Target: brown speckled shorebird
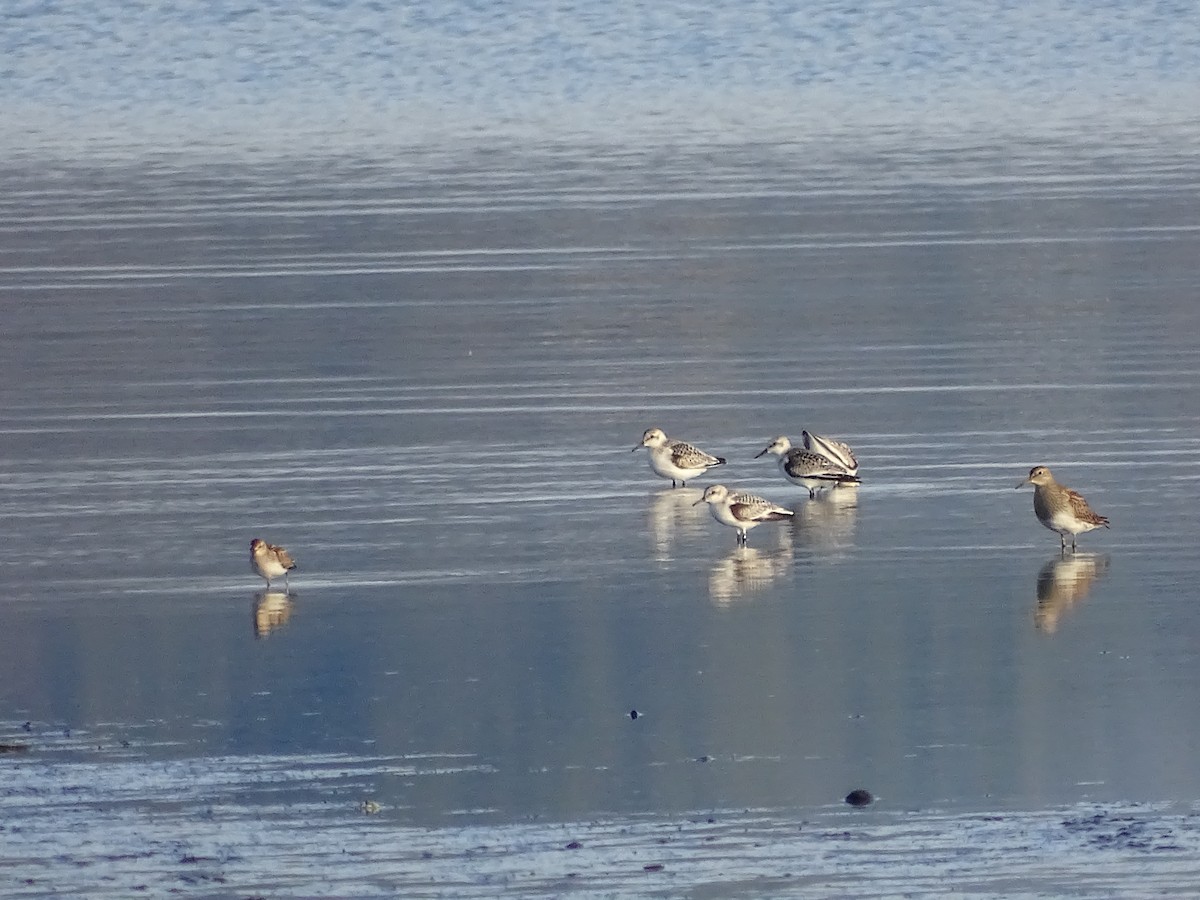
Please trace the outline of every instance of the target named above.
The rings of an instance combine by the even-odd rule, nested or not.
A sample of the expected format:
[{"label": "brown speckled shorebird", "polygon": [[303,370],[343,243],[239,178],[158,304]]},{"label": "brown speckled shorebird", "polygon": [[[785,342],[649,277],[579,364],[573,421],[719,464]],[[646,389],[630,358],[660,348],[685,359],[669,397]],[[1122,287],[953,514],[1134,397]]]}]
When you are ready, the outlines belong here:
[{"label": "brown speckled shorebird", "polygon": [[1034,510],[1038,519],[1046,528],[1059,533],[1062,551],[1066,549],[1065,537],[1068,533],[1072,536],[1071,550],[1076,549],[1076,535],[1102,527],[1110,527],[1108,518],[1095,513],[1080,494],[1056,482],[1050,470],[1044,466],[1035,466],[1017,486],[1019,488],[1031,483],[1035,486],[1034,497]]},{"label": "brown speckled shorebird", "polygon": [[286,588],[288,584],[288,572],[296,566],[295,562],[287,551],[282,547],[269,544],[260,539],[256,538],[251,541],[251,563],[254,570],[266,580],[268,590],[272,579],[284,575]]}]

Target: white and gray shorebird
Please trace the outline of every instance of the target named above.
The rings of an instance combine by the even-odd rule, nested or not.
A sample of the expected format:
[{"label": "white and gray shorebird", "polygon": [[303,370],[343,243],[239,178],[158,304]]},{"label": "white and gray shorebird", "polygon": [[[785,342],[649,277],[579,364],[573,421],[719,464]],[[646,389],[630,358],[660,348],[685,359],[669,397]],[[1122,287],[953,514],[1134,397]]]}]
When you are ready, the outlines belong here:
[{"label": "white and gray shorebird", "polygon": [[802,443],[805,450],[817,453],[842,466],[850,475],[858,475],[858,461],[852,449],[844,442],[834,439],[814,434],[804,430],[802,434]]},{"label": "white and gray shorebird", "polygon": [[[853,463],[853,472],[841,463],[815,451],[793,447],[787,436],[779,436],[758,454],[756,458],[769,454],[777,455],[782,474],[791,482],[808,489],[810,498],[815,498],[817,490],[844,484],[859,484],[860,480],[857,475],[857,462],[844,444],[840,445]],[[806,434],[810,440],[815,436]]]},{"label": "white and gray shorebird", "polygon": [[686,481],[704,473],[709,469],[727,463],[724,458],[712,455],[686,442],[670,439],[660,428],[651,428],[645,431],[640,442],[632,448],[634,452],[643,447],[649,448],[649,463],[652,470],[661,477],[671,479],[673,488],[677,483],[686,486]]},{"label": "white and gray shorebird", "polygon": [[272,579],[282,575],[285,579],[285,588],[288,582],[288,572],[297,566],[287,550],[280,546],[269,544],[258,538],[254,538],[250,543],[252,568],[262,577],[266,580],[268,590]]},{"label": "white and gray shorebird", "polygon": [[793,511],[777,505],[759,496],[742,492],[731,492],[725,485],[715,484],[708,487],[701,498],[693,504],[708,503],[713,519],[722,524],[737,529],[737,544],[746,544],[748,530],[765,522],[789,520],[794,516]]},{"label": "white and gray shorebird", "polygon": [[1081,494],[1056,482],[1047,466],[1038,465],[1032,468],[1028,476],[1016,485],[1018,489],[1031,482],[1034,486],[1034,510],[1038,520],[1047,528],[1060,534],[1060,548],[1065,552],[1066,546],[1065,540],[1067,533],[1072,536],[1071,550],[1076,550],[1076,535],[1102,527],[1109,528],[1109,519],[1094,512]]}]

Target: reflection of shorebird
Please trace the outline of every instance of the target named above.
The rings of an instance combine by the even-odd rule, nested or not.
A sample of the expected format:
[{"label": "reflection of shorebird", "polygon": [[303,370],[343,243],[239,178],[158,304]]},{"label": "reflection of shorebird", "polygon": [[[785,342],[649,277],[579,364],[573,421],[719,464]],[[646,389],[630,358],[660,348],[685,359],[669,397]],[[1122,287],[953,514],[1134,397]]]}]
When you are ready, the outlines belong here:
[{"label": "reflection of shorebird", "polygon": [[296,566],[295,562],[287,551],[279,546],[269,544],[260,539],[256,538],[251,541],[251,560],[252,566],[257,573],[266,580],[269,591],[272,578],[277,578],[282,574],[285,578],[285,587],[288,583],[288,572]]},{"label": "reflection of shorebird", "polygon": [[1035,487],[1034,496],[1034,511],[1040,522],[1047,528],[1060,534],[1061,549],[1066,549],[1065,537],[1069,533],[1072,537],[1072,550],[1076,548],[1076,535],[1101,527],[1109,527],[1109,518],[1096,514],[1080,494],[1056,482],[1049,469],[1041,465],[1033,467],[1028,476],[1017,485],[1018,489],[1031,482]]},{"label": "reflection of shorebird", "polygon": [[793,506],[795,514],[793,530],[801,544],[827,551],[841,550],[853,546],[858,503],[858,492],[853,485],[846,485],[838,490],[820,493],[814,500],[800,501]]},{"label": "reflection of shorebird", "polygon": [[1061,615],[1087,596],[1094,584],[1106,574],[1109,562],[1108,557],[1094,554],[1076,554],[1055,556],[1040,568],[1036,581],[1037,603],[1034,618],[1036,628],[1046,633],[1055,633]]},{"label": "reflection of shorebird", "polygon": [[739,544],[728,556],[713,565],[709,574],[709,595],[714,604],[724,605],[765,588],[775,580],[792,569],[793,555],[789,541],[783,547],[765,551]]},{"label": "reflection of shorebird", "polygon": [[717,484],[708,487],[696,505],[702,502],[708,503],[713,518],[720,523],[737,529],[737,543],[746,544],[747,531],[765,522],[791,519],[794,514],[791,510],[779,506],[761,497],[752,494],[740,492],[731,492],[723,485]]},{"label": "reflection of shorebird", "polygon": [[687,488],[680,490],[664,489],[655,495],[647,510],[649,530],[653,540],[655,549],[661,558],[669,554],[670,549],[679,532],[699,532],[703,524],[702,511],[694,509],[695,501],[701,498],[702,493],[699,489]]},{"label": "reflection of shorebird", "polygon": [[670,478],[674,488],[677,482],[685,487],[688,479],[701,475],[709,469],[724,464],[726,459],[709,454],[686,442],[670,439],[661,429],[651,428],[646,430],[640,442],[632,448],[634,452],[643,447],[649,448],[649,463],[652,470],[661,477]]},{"label": "reflection of shorebird", "polygon": [[278,629],[287,624],[291,616],[293,608],[292,594],[275,591],[262,591],[257,595],[254,610],[254,630],[256,638],[265,638],[273,631]]},{"label": "reflection of shorebird", "polygon": [[756,459],[770,453],[779,457],[779,465],[783,476],[793,483],[808,488],[810,499],[815,497],[818,490],[841,484],[857,484],[860,479],[843,465],[817,452],[793,447],[787,436],[779,436],[757,454]]}]

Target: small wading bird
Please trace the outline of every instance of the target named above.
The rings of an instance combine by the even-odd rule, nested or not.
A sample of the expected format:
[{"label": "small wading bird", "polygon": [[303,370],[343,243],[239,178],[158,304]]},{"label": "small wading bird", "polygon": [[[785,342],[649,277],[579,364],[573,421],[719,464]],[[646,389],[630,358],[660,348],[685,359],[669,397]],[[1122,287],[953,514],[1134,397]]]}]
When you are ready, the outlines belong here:
[{"label": "small wading bird", "polygon": [[649,448],[649,463],[652,470],[661,477],[670,478],[674,488],[677,481],[682,486],[686,486],[686,481],[704,473],[709,469],[726,463],[726,459],[711,455],[686,442],[670,439],[660,428],[651,428],[645,431],[640,442],[632,448],[634,452],[643,447]]},{"label": "small wading bird", "polygon": [[1059,533],[1061,549],[1065,552],[1066,546],[1065,538],[1068,533],[1072,536],[1071,549],[1076,549],[1076,535],[1102,527],[1109,528],[1109,518],[1095,513],[1081,494],[1056,482],[1048,467],[1039,465],[1032,468],[1028,476],[1017,485],[1018,489],[1029,483],[1034,485],[1034,510],[1038,519],[1046,528]]},{"label": "small wading bird", "polygon": [[717,522],[737,529],[737,544],[747,544],[747,531],[765,522],[787,520],[792,518],[795,513],[758,496],[741,492],[731,492],[724,485],[716,484],[708,487],[701,498],[695,502],[693,506],[703,503],[709,504],[711,514]]},{"label": "small wading bird", "polygon": [[805,450],[817,453],[844,467],[848,474],[857,476],[858,470],[858,462],[851,448],[844,442],[814,434],[804,430],[802,434],[802,443]]},{"label": "small wading bird", "polygon": [[[810,499],[815,498],[817,490],[844,484],[859,484],[861,479],[844,465],[818,452],[793,447],[785,435],[776,438],[765,448],[757,454],[755,459],[771,453],[779,458],[779,465],[783,476],[793,483],[805,487],[809,492]],[[857,472],[857,462],[850,453],[849,459]],[[840,445],[847,453],[850,448]]]},{"label": "small wading bird", "polygon": [[282,547],[269,544],[255,537],[250,543],[252,568],[262,577],[266,580],[268,590],[271,585],[271,580],[282,575],[285,579],[285,587],[288,587],[288,572],[296,566],[295,562],[287,551]]}]

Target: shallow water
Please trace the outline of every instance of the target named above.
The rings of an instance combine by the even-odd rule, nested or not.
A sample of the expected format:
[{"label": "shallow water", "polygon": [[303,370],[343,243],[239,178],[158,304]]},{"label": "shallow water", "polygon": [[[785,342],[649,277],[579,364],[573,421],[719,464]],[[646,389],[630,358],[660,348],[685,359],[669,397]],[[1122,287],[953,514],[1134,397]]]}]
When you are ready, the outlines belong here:
[{"label": "shallow water", "polygon": [[[720,197],[596,164],[582,197],[579,175],[535,159],[521,175],[461,169],[462,192],[416,203],[369,165],[324,183],[311,170],[243,171],[198,186],[191,170],[156,173],[70,171],[65,190],[35,180],[11,210],[2,288],[11,301],[3,337],[4,481],[2,742],[29,748],[2,756],[6,875],[16,896],[156,890],[485,896],[499,885],[520,893],[829,895],[932,892],[948,871],[967,871],[977,893],[1102,893],[1147,870],[1166,889],[1195,868],[1196,624],[1193,497],[1199,448],[1193,232],[1183,174],[1108,197],[1109,172],[1075,185],[855,189],[813,197],[786,167],[772,174],[726,161]],[[755,529],[745,550],[695,502],[711,477],[672,491],[631,447],[652,423],[728,457],[720,478],[792,506],[795,523]],[[862,459],[863,485],[810,500],[756,454],[773,435],[808,428],[847,439]],[[1033,463],[1047,463],[1114,521],[1065,560],[1015,485]],[[247,567],[247,542],[256,534],[290,547],[300,562],[289,590],[266,593]],[[838,798],[859,785],[879,794],[878,812],[838,811]],[[665,858],[654,834],[684,830]]]},{"label": "shallow water", "polygon": [[[0,509],[0,881],[5,895],[333,895],[862,896],[951,892],[1030,897],[1185,890],[1196,881],[1197,711],[1195,496],[1200,449],[1195,142],[1188,99],[1112,102],[1096,131],[1050,115],[1055,74],[1027,62],[1030,77],[999,76],[977,62],[963,90],[979,103],[991,78],[1046,103],[968,134],[949,100],[901,132],[866,128],[871,116],[780,139],[797,109],[739,133],[677,117],[565,133],[511,113],[519,140],[466,103],[453,107],[475,124],[446,144],[355,142],[366,126],[309,128],[336,153],[235,132],[236,103],[208,130],[189,87],[151,137],[75,119],[73,138],[104,152],[75,154],[48,121],[86,104],[70,66],[48,81],[8,80],[45,104],[39,127],[8,129],[0,177]],[[773,436],[809,429],[848,440],[861,459],[863,485],[810,499],[757,454]],[[1113,521],[1064,557],[1015,483],[1042,462]],[[793,523],[754,530],[745,549],[695,501],[718,478],[792,507]],[[631,448],[651,424],[728,458],[726,467],[674,491]],[[1142,90],[1166,77],[1148,63],[1149,29],[1110,9],[1097,20],[1131,29],[1086,96],[1098,105],[1130,59]],[[267,592],[247,564],[253,536],[286,545],[300,561],[288,587]],[[1166,73],[1187,76],[1195,26],[1186,15],[1158,39]],[[974,56],[964,18],[948,19],[943,61]],[[109,117],[124,115],[119,79],[90,98]],[[642,57],[607,69],[644,76],[642,99],[660,98]],[[24,44],[54,32],[30,5]],[[843,99],[881,84],[878,76],[835,83]],[[866,811],[839,802],[856,786],[879,795]],[[524,81],[510,74],[483,85],[514,99]],[[709,84],[713,108],[729,111],[732,94]]]}]

